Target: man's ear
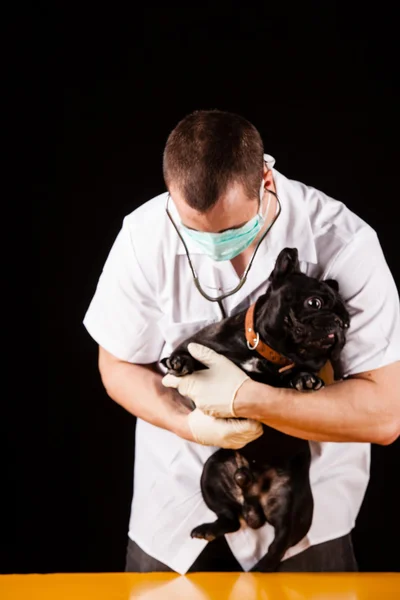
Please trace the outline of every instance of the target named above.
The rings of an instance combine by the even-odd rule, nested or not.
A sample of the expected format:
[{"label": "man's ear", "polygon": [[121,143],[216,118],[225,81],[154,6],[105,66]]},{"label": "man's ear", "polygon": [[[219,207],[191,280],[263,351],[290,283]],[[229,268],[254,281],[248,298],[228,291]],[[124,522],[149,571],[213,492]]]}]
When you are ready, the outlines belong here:
[{"label": "man's ear", "polygon": [[339,285],[337,281],[333,279],[328,279],[323,281],[330,287],[337,292],[339,292]]},{"label": "man's ear", "polygon": [[298,259],[298,252],[297,248],[284,248],[280,253],[277,258],[275,266],[269,278],[272,283],[278,283],[282,282],[285,278],[292,274],[296,272],[300,272],[300,265]]}]

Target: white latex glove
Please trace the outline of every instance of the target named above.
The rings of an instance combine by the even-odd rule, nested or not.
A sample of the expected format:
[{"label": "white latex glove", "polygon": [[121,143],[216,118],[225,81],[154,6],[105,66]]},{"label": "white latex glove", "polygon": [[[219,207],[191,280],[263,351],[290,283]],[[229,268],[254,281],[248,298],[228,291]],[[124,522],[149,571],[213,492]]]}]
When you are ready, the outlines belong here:
[{"label": "white latex glove", "polygon": [[206,414],[197,408],[188,415],[189,426],[196,442],[205,445],[216,446],[220,448],[233,449],[238,449],[243,447],[250,442],[256,439],[262,435],[263,429],[261,423],[248,419],[234,419],[217,418]]},{"label": "white latex glove", "polygon": [[236,417],[233,406],[236,393],[242,384],[249,378],[243,371],[227,358],[204,346],[196,343],[189,343],[188,348],[189,353],[208,368],[182,377],[177,377],[168,373],[162,380],[163,386],[176,388],[181,395],[188,397],[194,402],[197,408],[201,409],[204,413],[217,417]]}]

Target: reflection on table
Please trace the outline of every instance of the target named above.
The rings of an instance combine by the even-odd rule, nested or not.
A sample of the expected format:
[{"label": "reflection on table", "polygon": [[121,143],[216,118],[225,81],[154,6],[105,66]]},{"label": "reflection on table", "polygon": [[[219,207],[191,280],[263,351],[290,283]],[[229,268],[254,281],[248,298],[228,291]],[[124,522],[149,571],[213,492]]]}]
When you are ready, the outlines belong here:
[{"label": "reflection on table", "polygon": [[143,600],[339,600],[398,600],[400,596],[400,573],[302,574],[281,573],[277,574],[241,573],[199,573],[182,576],[171,573],[136,574],[132,573],[106,573],[102,574],[9,575],[0,576],[0,600],[133,600],[139,598]]}]

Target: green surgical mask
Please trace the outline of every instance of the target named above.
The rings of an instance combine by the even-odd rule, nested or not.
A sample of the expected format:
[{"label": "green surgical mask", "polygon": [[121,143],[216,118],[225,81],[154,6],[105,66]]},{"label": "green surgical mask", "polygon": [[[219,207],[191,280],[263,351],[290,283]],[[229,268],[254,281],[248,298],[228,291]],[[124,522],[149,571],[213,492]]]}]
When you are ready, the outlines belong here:
[{"label": "green surgical mask", "polygon": [[270,195],[264,216],[261,212],[261,205],[264,193],[264,182],[262,182],[260,193],[260,201],[258,214],[240,228],[234,229],[230,229],[220,233],[211,233],[194,230],[187,227],[181,223],[181,230],[183,235],[194,241],[205,254],[215,261],[225,261],[233,259],[250,246],[264,226],[270,203]]}]

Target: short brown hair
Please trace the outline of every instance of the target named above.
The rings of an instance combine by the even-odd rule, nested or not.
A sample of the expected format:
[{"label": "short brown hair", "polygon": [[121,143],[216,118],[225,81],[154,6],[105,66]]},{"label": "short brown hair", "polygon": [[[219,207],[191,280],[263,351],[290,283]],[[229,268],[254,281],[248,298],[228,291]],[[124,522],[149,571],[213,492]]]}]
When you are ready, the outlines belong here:
[{"label": "short brown hair", "polygon": [[167,188],[173,181],[180,190],[189,206],[203,213],[211,208],[226,191],[228,186],[234,182],[239,182],[244,186],[247,196],[252,199],[258,196],[263,173],[263,145],[261,137],[255,126],[240,115],[216,110],[201,110],[190,114],[180,121],[168,137],[163,156],[163,172]]}]

